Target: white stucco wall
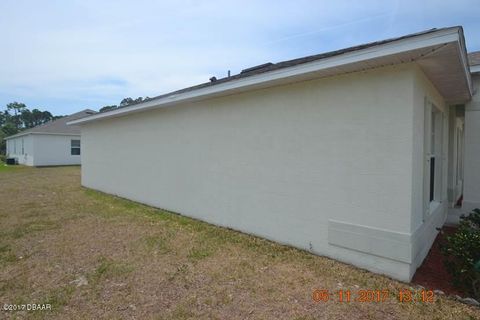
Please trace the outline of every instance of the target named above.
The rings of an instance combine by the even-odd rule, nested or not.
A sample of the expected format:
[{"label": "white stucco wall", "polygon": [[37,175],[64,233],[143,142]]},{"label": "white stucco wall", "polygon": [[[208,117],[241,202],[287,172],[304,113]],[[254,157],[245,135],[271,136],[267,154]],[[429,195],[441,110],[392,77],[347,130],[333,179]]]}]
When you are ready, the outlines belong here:
[{"label": "white stucco wall", "polygon": [[480,208],[480,125],[480,75],[478,74],[472,76],[474,91],[475,93],[471,101],[465,107],[465,147],[464,170],[464,199],[462,209],[465,213],[469,213],[473,208]]},{"label": "white stucco wall", "polygon": [[[34,161],[33,154],[33,140],[32,135],[27,135],[19,137],[10,139],[7,140],[7,156],[17,158],[19,163],[23,165],[33,166]],[[22,151],[22,140],[23,142],[23,154]]]},{"label": "white stucco wall", "polygon": [[[449,113],[449,109],[442,97],[420,69],[416,68],[414,82],[412,83],[414,92],[413,101],[413,109],[414,125],[412,163],[413,163],[412,178],[412,190],[411,201],[412,205],[411,214],[412,253],[413,261],[411,266],[413,274],[420,265],[426,256],[438,232],[435,228],[441,228],[445,222],[448,208],[448,196],[447,192],[448,180],[448,139],[449,127],[448,123]],[[431,211],[424,215],[424,198],[425,156],[424,144],[425,138],[425,99],[433,103],[443,114],[443,127],[442,166],[441,198],[439,202],[431,205]],[[440,159],[437,159],[437,167]]]},{"label": "white stucco wall", "polygon": [[76,135],[52,135],[36,134],[34,137],[34,166],[41,166],[64,165],[79,165],[81,162],[81,155],[71,155],[71,140],[80,140],[80,136]]},{"label": "white stucco wall", "polygon": [[[7,154],[11,157],[17,158],[20,164],[31,166],[43,166],[66,165],[79,165],[81,162],[81,155],[71,155],[71,140],[80,140],[80,135],[66,135],[44,134],[30,134],[7,140]],[[21,153],[21,144],[22,138],[24,141],[24,154]],[[16,142],[16,152],[14,152],[15,148],[14,145]]]},{"label": "white stucco wall", "polygon": [[82,127],[82,184],[88,187],[173,211],[219,225],[233,228],[324,255],[403,280],[411,279],[417,259],[412,243],[414,224],[412,194],[418,187],[413,174],[414,122],[417,99],[414,82],[421,82],[418,70],[413,64],[399,66],[287,85],[146,112],[87,124]]}]

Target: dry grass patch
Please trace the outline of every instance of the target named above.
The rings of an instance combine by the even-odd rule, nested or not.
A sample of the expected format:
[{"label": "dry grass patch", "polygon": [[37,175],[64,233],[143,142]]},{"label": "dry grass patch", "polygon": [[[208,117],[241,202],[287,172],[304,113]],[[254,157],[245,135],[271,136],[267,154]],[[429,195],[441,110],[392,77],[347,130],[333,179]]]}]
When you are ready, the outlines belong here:
[{"label": "dry grass patch", "polygon": [[[201,222],[178,215],[80,187],[78,166],[53,168],[24,168],[0,171],[0,303],[50,303],[54,309],[50,312],[1,312],[0,318],[50,318],[67,319],[104,318],[168,319],[323,319],[480,319],[479,310],[444,297],[436,297],[434,303],[399,303],[393,293],[409,285],[322,257],[315,256],[303,251]],[[318,288],[331,290],[387,289],[393,294],[385,303],[340,303],[332,299],[323,303],[315,303],[311,297],[313,290]]]}]

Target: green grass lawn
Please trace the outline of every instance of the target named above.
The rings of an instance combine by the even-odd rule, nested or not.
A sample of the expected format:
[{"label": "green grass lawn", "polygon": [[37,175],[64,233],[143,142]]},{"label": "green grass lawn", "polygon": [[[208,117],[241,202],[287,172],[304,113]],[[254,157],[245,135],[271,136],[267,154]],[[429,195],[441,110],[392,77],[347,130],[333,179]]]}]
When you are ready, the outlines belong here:
[{"label": "green grass lawn", "polygon": [[24,166],[18,165],[7,165],[3,162],[0,161],[0,172],[3,172],[15,170],[23,167]]},{"label": "green grass lawn", "polygon": [[[400,290],[419,292],[420,288],[303,251],[157,209],[80,187],[80,167],[31,168],[18,166],[0,169],[0,303],[5,304],[51,304],[52,311],[0,311],[0,318],[113,319],[125,318],[150,319],[480,319],[480,310],[443,296],[436,296],[432,302],[400,302],[397,295]],[[360,302],[353,300],[361,290],[388,290],[388,295],[383,302]],[[313,302],[312,295],[315,289],[328,290],[329,301]],[[352,302],[339,302],[338,294],[340,290],[352,292]]]}]

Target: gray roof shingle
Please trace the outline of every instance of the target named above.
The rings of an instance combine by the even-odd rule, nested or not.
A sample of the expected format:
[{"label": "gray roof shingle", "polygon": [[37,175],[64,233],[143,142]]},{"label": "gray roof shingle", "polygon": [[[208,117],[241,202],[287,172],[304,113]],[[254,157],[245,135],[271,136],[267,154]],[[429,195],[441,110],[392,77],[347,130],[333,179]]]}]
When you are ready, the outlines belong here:
[{"label": "gray roof shingle", "polygon": [[480,51],[475,51],[477,52],[472,52],[468,54],[469,65],[472,66],[476,65],[480,65]]},{"label": "gray roof shingle", "polygon": [[6,138],[7,139],[16,137],[21,136],[32,133],[58,134],[75,135],[80,135],[80,126],[71,125],[67,125],[67,122],[75,120],[89,116],[96,113],[94,110],[86,109],[81,111],[59,119],[22,131],[21,132]]},{"label": "gray roof shingle", "polygon": [[[164,94],[149,98],[140,102],[132,103],[118,108],[127,108],[137,104],[174,95],[192,91],[203,88],[217,85],[223,83],[251,76],[276,70],[290,67],[310,62],[324,59],[363,49],[385,44],[400,40],[412,38],[417,36],[436,32],[440,30],[454,29],[457,28],[463,30],[462,26],[454,26],[456,27],[435,28],[420,32],[414,33],[399,37],[378,41],[368,43],[343,49],[333,51],[304,57],[275,63],[267,63],[242,70],[242,72],[238,74],[218,79],[216,78],[212,81],[189,87]],[[118,110],[113,108],[113,110],[103,111],[106,113]]]}]

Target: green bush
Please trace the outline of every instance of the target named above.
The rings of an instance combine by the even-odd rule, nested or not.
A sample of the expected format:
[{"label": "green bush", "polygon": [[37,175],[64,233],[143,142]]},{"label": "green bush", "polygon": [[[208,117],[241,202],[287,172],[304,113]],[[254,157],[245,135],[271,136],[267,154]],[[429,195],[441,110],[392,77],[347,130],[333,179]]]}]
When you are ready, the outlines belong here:
[{"label": "green bush", "polygon": [[0,154],[0,163],[5,163],[6,161],[6,156],[2,154]]},{"label": "green bush", "polygon": [[466,216],[462,216],[459,227],[455,233],[446,237],[446,242],[441,248],[442,253],[446,256],[445,265],[448,272],[452,275],[454,285],[468,293],[474,295],[475,298],[480,298],[480,209],[474,209],[470,215]]}]

